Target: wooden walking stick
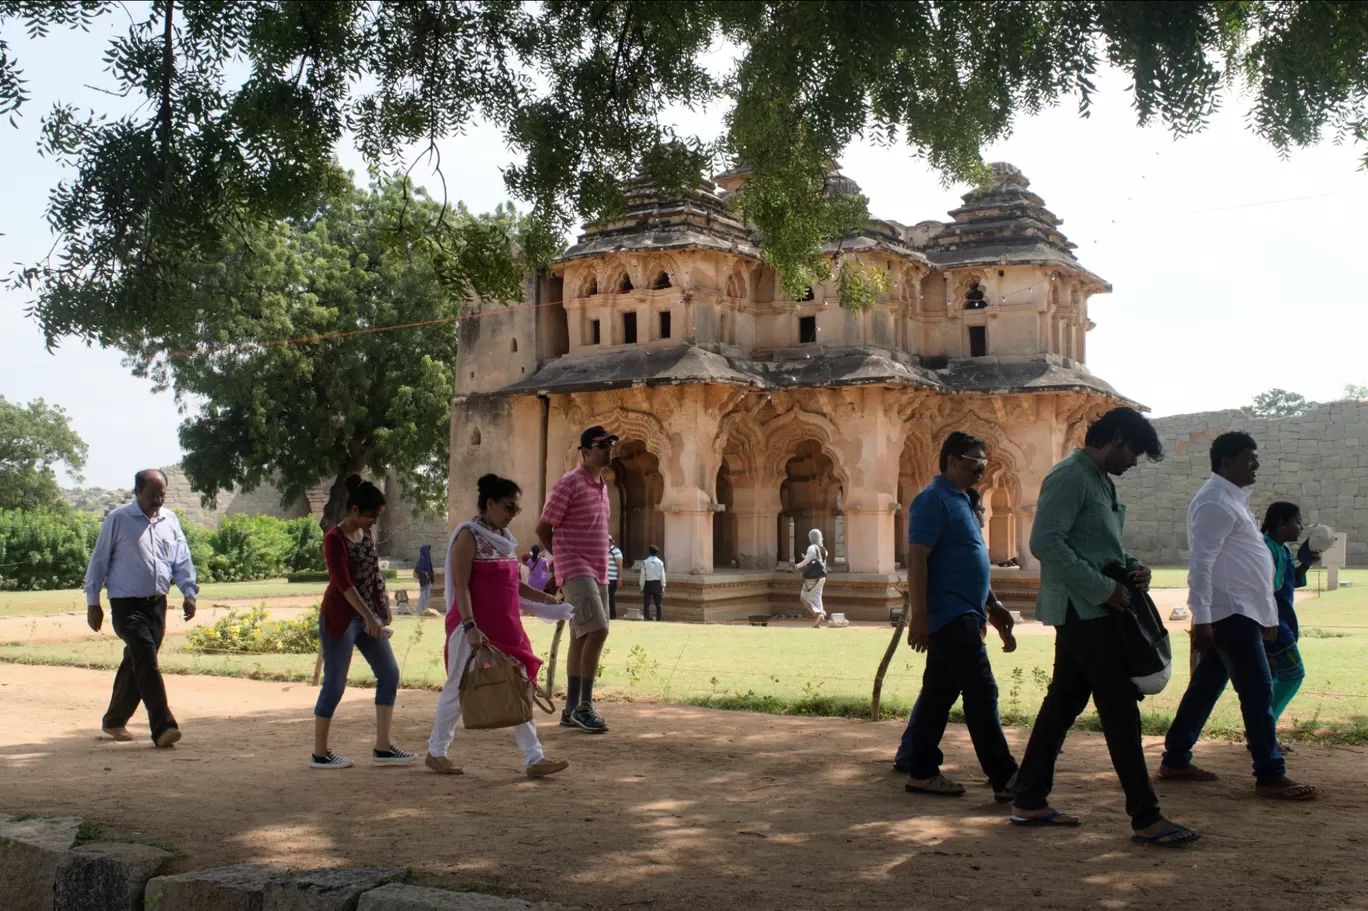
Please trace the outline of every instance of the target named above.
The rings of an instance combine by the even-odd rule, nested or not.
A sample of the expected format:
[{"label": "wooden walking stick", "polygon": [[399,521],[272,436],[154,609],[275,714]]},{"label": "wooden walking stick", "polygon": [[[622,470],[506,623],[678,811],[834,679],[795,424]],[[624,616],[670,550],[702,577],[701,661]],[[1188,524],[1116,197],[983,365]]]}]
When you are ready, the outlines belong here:
[{"label": "wooden walking stick", "polygon": [[904,591],[902,614],[899,618],[895,627],[893,635],[879,666],[874,682],[871,704],[871,720],[876,722],[880,720],[880,701],[884,677],[898,646],[906,626],[910,606],[908,593]]},{"label": "wooden walking stick", "polygon": [[324,661],[321,649],[317,657],[312,682],[313,687],[319,685],[323,669],[323,663]]},{"label": "wooden walking stick", "polygon": [[554,683],[556,672],[558,652],[563,632],[567,621],[557,621],[547,667],[547,676],[546,685],[548,698],[554,697],[555,687]]}]

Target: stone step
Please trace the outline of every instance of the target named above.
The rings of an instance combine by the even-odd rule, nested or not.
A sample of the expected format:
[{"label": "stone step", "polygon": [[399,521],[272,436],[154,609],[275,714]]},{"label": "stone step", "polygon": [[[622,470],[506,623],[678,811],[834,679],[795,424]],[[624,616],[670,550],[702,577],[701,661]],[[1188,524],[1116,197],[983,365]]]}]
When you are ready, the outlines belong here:
[{"label": "stone step", "polygon": [[146,907],[162,911],[264,911],[264,891],[268,883],[283,876],[287,871],[283,866],[276,864],[243,864],[234,866],[201,870],[150,879],[145,889]]},{"label": "stone step", "polygon": [[368,891],[406,876],[408,871],[400,868],[386,870],[370,868],[357,869],[338,868],[296,872],[268,882],[263,889],[262,911],[356,911],[360,897]]},{"label": "stone step", "polygon": [[58,868],[75,843],[82,820],[78,818],[36,818],[22,819],[0,814],[0,897],[4,897],[4,911],[54,911]]},{"label": "stone step", "polygon": [[143,911],[146,885],[150,879],[159,875],[172,862],[173,856],[164,850],[146,845],[117,843],[93,843],[76,847],[59,861],[56,880],[55,911]]},{"label": "stone step", "polygon": [[362,895],[356,911],[576,911],[558,903],[540,902],[531,903],[522,900],[502,898],[477,893],[455,892],[434,888],[401,884],[388,884]]}]

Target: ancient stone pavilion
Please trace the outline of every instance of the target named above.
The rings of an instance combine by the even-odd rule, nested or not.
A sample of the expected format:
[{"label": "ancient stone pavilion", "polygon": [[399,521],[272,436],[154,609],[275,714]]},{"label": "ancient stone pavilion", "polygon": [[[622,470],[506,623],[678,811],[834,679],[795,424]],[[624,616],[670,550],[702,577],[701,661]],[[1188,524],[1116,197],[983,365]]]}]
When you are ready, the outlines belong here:
[{"label": "ancient stone pavilion", "polygon": [[[857,312],[840,307],[835,280],[791,301],[761,257],[761,240],[725,205],[728,195],[744,191],[745,170],[730,171],[681,196],[663,196],[643,181],[631,186],[622,220],[588,228],[546,277],[528,279],[525,306],[484,305],[480,317],[463,321],[451,429],[451,523],[462,521],[474,511],[476,478],[493,470],[522,484],[524,512],[513,528],[523,550],[532,545],[538,511],[554,481],[578,463],[578,435],[600,423],[622,437],[609,477],[613,531],[631,566],[660,545],[669,574],[666,614],[674,620],[732,620],[756,614],[803,613],[791,561],[805,550],[810,529],[821,529],[833,558],[826,605],[853,618],[882,619],[901,601],[907,505],[938,470],[938,451],[946,434],[958,428],[986,438],[990,465],[980,491],[988,511],[986,538],[995,564],[995,590],[1015,607],[1030,611],[1037,578],[1028,542],[1039,485],[1052,464],[1080,443],[1088,421],[1124,399],[1084,367],[1089,298],[1111,286],[1080,265],[1054,217],[1017,167],[997,163],[991,188],[966,194],[949,223],[871,220],[860,232],[825,247],[833,263],[852,258],[887,273],[888,294]],[[852,181],[833,171],[831,192],[858,192]]]}]

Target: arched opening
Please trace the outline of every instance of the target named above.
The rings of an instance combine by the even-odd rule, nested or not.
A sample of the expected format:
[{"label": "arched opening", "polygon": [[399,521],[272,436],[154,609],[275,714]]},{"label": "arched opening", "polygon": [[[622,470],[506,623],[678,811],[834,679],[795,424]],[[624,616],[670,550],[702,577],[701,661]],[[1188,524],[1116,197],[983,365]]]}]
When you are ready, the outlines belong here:
[{"label": "arched opening", "polygon": [[481,431],[477,428],[471,428],[469,435],[469,442],[471,446],[477,446],[481,445],[482,439]]},{"label": "arched opening", "polygon": [[844,561],[844,550],[841,482],[836,476],[834,462],[824,452],[816,440],[806,440],[798,445],[785,467],[785,475],[780,487],[781,509],[778,534],[782,563],[800,560],[808,545],[809,533],[812,529],[820,530],[833,563]]},{"label": "arched opening", "polygon": [[746,294],[746,282],[744,276],[739,273],[733,273],[728,280],[726,292],[726,296],[734,300],[740,300],[745,298]]},{"label": "arched opening", "polygon": [[610,496],[610,506],[616,507],[610,518],[610,528],[623,552],[626,567],[646,558],[648,546],[655,545],[664,550],[664,523],[660,505],[664,488],[663,478],[657,457],[638,439],[619,444],[612,462],[614,496]]},{"label": "arched opening", "polygon": [[518,342],[516,338],[511,339],[511,353],[518,353]]},{"label": "arched opening", "polygon": [[902,449],[899,466],[898,497],[900,508],[895,515],[895,561],[906,569],[908,557],[908,517],[912,502],[933,478],[938,469],[934,456],[924,452],[910,441]]},{"label": "arched opening", "polygon": [[734,494],[728,466],[724,461],[719,469],[716,480],[716,503],[722,508],[713,514],[713,558],[714,570],[730,568],[739,560],[736,552],[737,530],[737,521],[734,509]]},{"label": "arched opening", "polygon": [[802,302],[809,302],[815,300],[815,295],[814,290],[810,285],[799,299]]},{"label": "arched opening", "polygon": [[671,281],[669,276],[665,271],[661,270],[655,276],[650,285],[650,290],[659,290],[666,289],[671,287]]},{"label": "arched opening", "polygon": [[1002,486],[982,491],[984,502],[988,509],[985,533],[990,562],[995,565],[1017,560],[1014,514],[1012,507],[1010,491]]},{"label": "arched opening", "polygon": [[591,277],[586,287],[584,296],[593,296],[599,293],[597,280],[596,277]]},{"label": "arched opening", "polygon": [[966,293],[964,310],[972,310],[985,309],[987,306],[986,294],[978,282],[973,282]]},{"label": "arched opening", "polygon": [[625,274],[621,277],[617,289],[617,293],[624,293],[632,291],[634,288],[633,284],[629,275]]}]

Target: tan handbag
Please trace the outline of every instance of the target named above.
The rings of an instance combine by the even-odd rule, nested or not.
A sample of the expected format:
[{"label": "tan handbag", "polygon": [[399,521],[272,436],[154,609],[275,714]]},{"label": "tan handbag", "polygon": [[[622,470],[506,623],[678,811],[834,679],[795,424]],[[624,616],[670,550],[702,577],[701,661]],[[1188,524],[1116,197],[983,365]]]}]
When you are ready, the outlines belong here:
[{"label": "tan handbag", "polygon": [[[534,694],[532,685],[519,665],[491,644],[474,651],[467,661],[460,685],[461,711],[465,728],[469,730],[511,727],[532,721],[533,715]],[[535,699],[539,706],[543,700]]]}]

